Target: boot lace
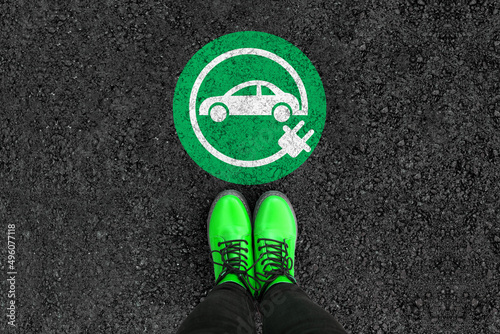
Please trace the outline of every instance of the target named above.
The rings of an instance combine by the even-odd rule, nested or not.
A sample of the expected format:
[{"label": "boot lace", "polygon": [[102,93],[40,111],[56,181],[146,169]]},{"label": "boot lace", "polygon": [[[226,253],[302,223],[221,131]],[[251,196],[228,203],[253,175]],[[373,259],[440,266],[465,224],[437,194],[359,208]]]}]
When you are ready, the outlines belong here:
[{"label": "boot lace", "polygon": [[261,283],[261,287],[264,292],[268,285],[278,277],[284,275],[293,282],[296,283],[295,278],[290,273],[290,271],[293,267],[293,260],[288,254],[288,246],[283,239],[283,242],[277,240],[264,238],[258,238],[257,244],[263,242],[265,243],[257,248],[259,252],[265,248],[265,252],[261,254],[255,264],[259,262],[263,258],[262,262],[263,266],[263,273],[257,272],[255,273],[256,279]]},{"label": "boot lace", "polygon": [[[215,250],[211,251],[211,255],[214,253],[220,253],[222,263],[215,262],[212,256],[210,258],[212,263],[222,266],[222,270],[216,282],[216,285],[227,275],[231,273],[236,274],[244,285],[250,290],[251,287],[256,290],[260,289],[260,284],[255,277],[247,272],[255,266],[255,262],[251,267],[244,268],[248,266],[248,256],[244,254],[249,252],[248,247],[248,242],[245,240],[228,240],[230,241],[219,242],[218,247],[224,246],[219,250]],[[251,277],[258,286],[253,286],[250,281]]]}]

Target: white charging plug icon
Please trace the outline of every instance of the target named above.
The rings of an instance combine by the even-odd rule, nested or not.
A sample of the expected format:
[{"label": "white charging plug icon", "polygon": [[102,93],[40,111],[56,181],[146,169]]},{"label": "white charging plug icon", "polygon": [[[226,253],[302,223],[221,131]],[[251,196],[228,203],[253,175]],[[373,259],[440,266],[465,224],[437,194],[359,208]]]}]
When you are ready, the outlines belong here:
[{"label": "white charging plug icon", "polygon": [[307,153],[311,151],[311,147],[306,143],[309,138],[314,134],[314,130],[309,130],[302,139],[296,134],[302,127],[305,123],[304,121],[300,121],[293,129],[285,125],[283,129],[285,133],[278,141],[279,146],[281,147],[284,152],[288,154],[293,158],[297,157],[304,149]]}]

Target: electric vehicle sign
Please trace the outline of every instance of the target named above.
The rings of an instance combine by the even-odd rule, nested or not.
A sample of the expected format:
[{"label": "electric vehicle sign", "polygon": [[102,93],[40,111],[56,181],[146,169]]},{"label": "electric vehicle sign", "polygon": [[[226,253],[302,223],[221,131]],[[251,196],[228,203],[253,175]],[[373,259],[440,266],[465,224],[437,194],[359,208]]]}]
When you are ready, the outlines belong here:
[{"label": "electric vehicle sign", "polygon": [[325,123],[326,109],[325,95],[321,79],[309,59],[296,47],[283,39],[263,32],[244,31],[225,35],[206,45],[189,60],[178,80],[175,91],[173,107],[175,125],[180,141],[191,158],[203,169],[217,178],[237,184],[260,184],[274,181],[291,173],[306,161],[319,141]]}]

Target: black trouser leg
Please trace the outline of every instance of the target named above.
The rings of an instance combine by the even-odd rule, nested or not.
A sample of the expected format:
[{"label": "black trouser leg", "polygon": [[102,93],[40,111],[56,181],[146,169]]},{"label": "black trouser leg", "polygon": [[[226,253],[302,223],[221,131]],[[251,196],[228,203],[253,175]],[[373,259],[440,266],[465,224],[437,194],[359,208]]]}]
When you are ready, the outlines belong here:
[{"label": "black trouser leg", "polygon": [[264,295],[260,304],[260,308],[263,318],[263,334],[269,334],[346,334],[346,332],[333,316],[311,300],[302,289],[295,284],[279,283],[270,288]]},{"label": "black trouser leg", "polygon": [[200,303],[182,323],[177,333],[178,334],[212,333],[217,334],[255,334],[254,314],[255,310],[252,298],[246,289],[235,283],[227,282],[216,286],[209,293],[204,301]]}]

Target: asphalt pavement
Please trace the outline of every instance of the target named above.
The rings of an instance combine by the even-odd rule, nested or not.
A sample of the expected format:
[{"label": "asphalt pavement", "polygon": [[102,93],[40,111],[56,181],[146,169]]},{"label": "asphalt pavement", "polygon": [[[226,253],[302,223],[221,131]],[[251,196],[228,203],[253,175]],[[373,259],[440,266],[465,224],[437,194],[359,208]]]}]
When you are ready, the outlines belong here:
[{"label": "asphalt pavement", "polygon": [[[172,333],[214,285],[205,222],[212,199],[223,189],[237,189],[253,204],[262,192],[273,189],[287,193],[297,212],[299,234],[295,267],[298,284],[321,306],[333,314],[350,333],[500,333],[500,3],[492,1],[394,1],[112,1],[16,1],[0,3],[0,219],[2,226],[0,305],[5,315],[0,325],[1,333]],[[327,115],[323,136],[310,158],[292,174],[268,184],[250,186],[225,183],[202,170],[185,152],[175,130],[172,111],[173,96],[178,77],[189,59],[207,43],[230,32],[258,30],[284,38],[304,52],[322,77],[327,101]],[[15,236],[15,258],[8,259],[8,235]],[[15,327],[8,324],[10,302],[15,301]],[[12,288],[10,277],[15,275],[14,298],[9,293]]]}]

